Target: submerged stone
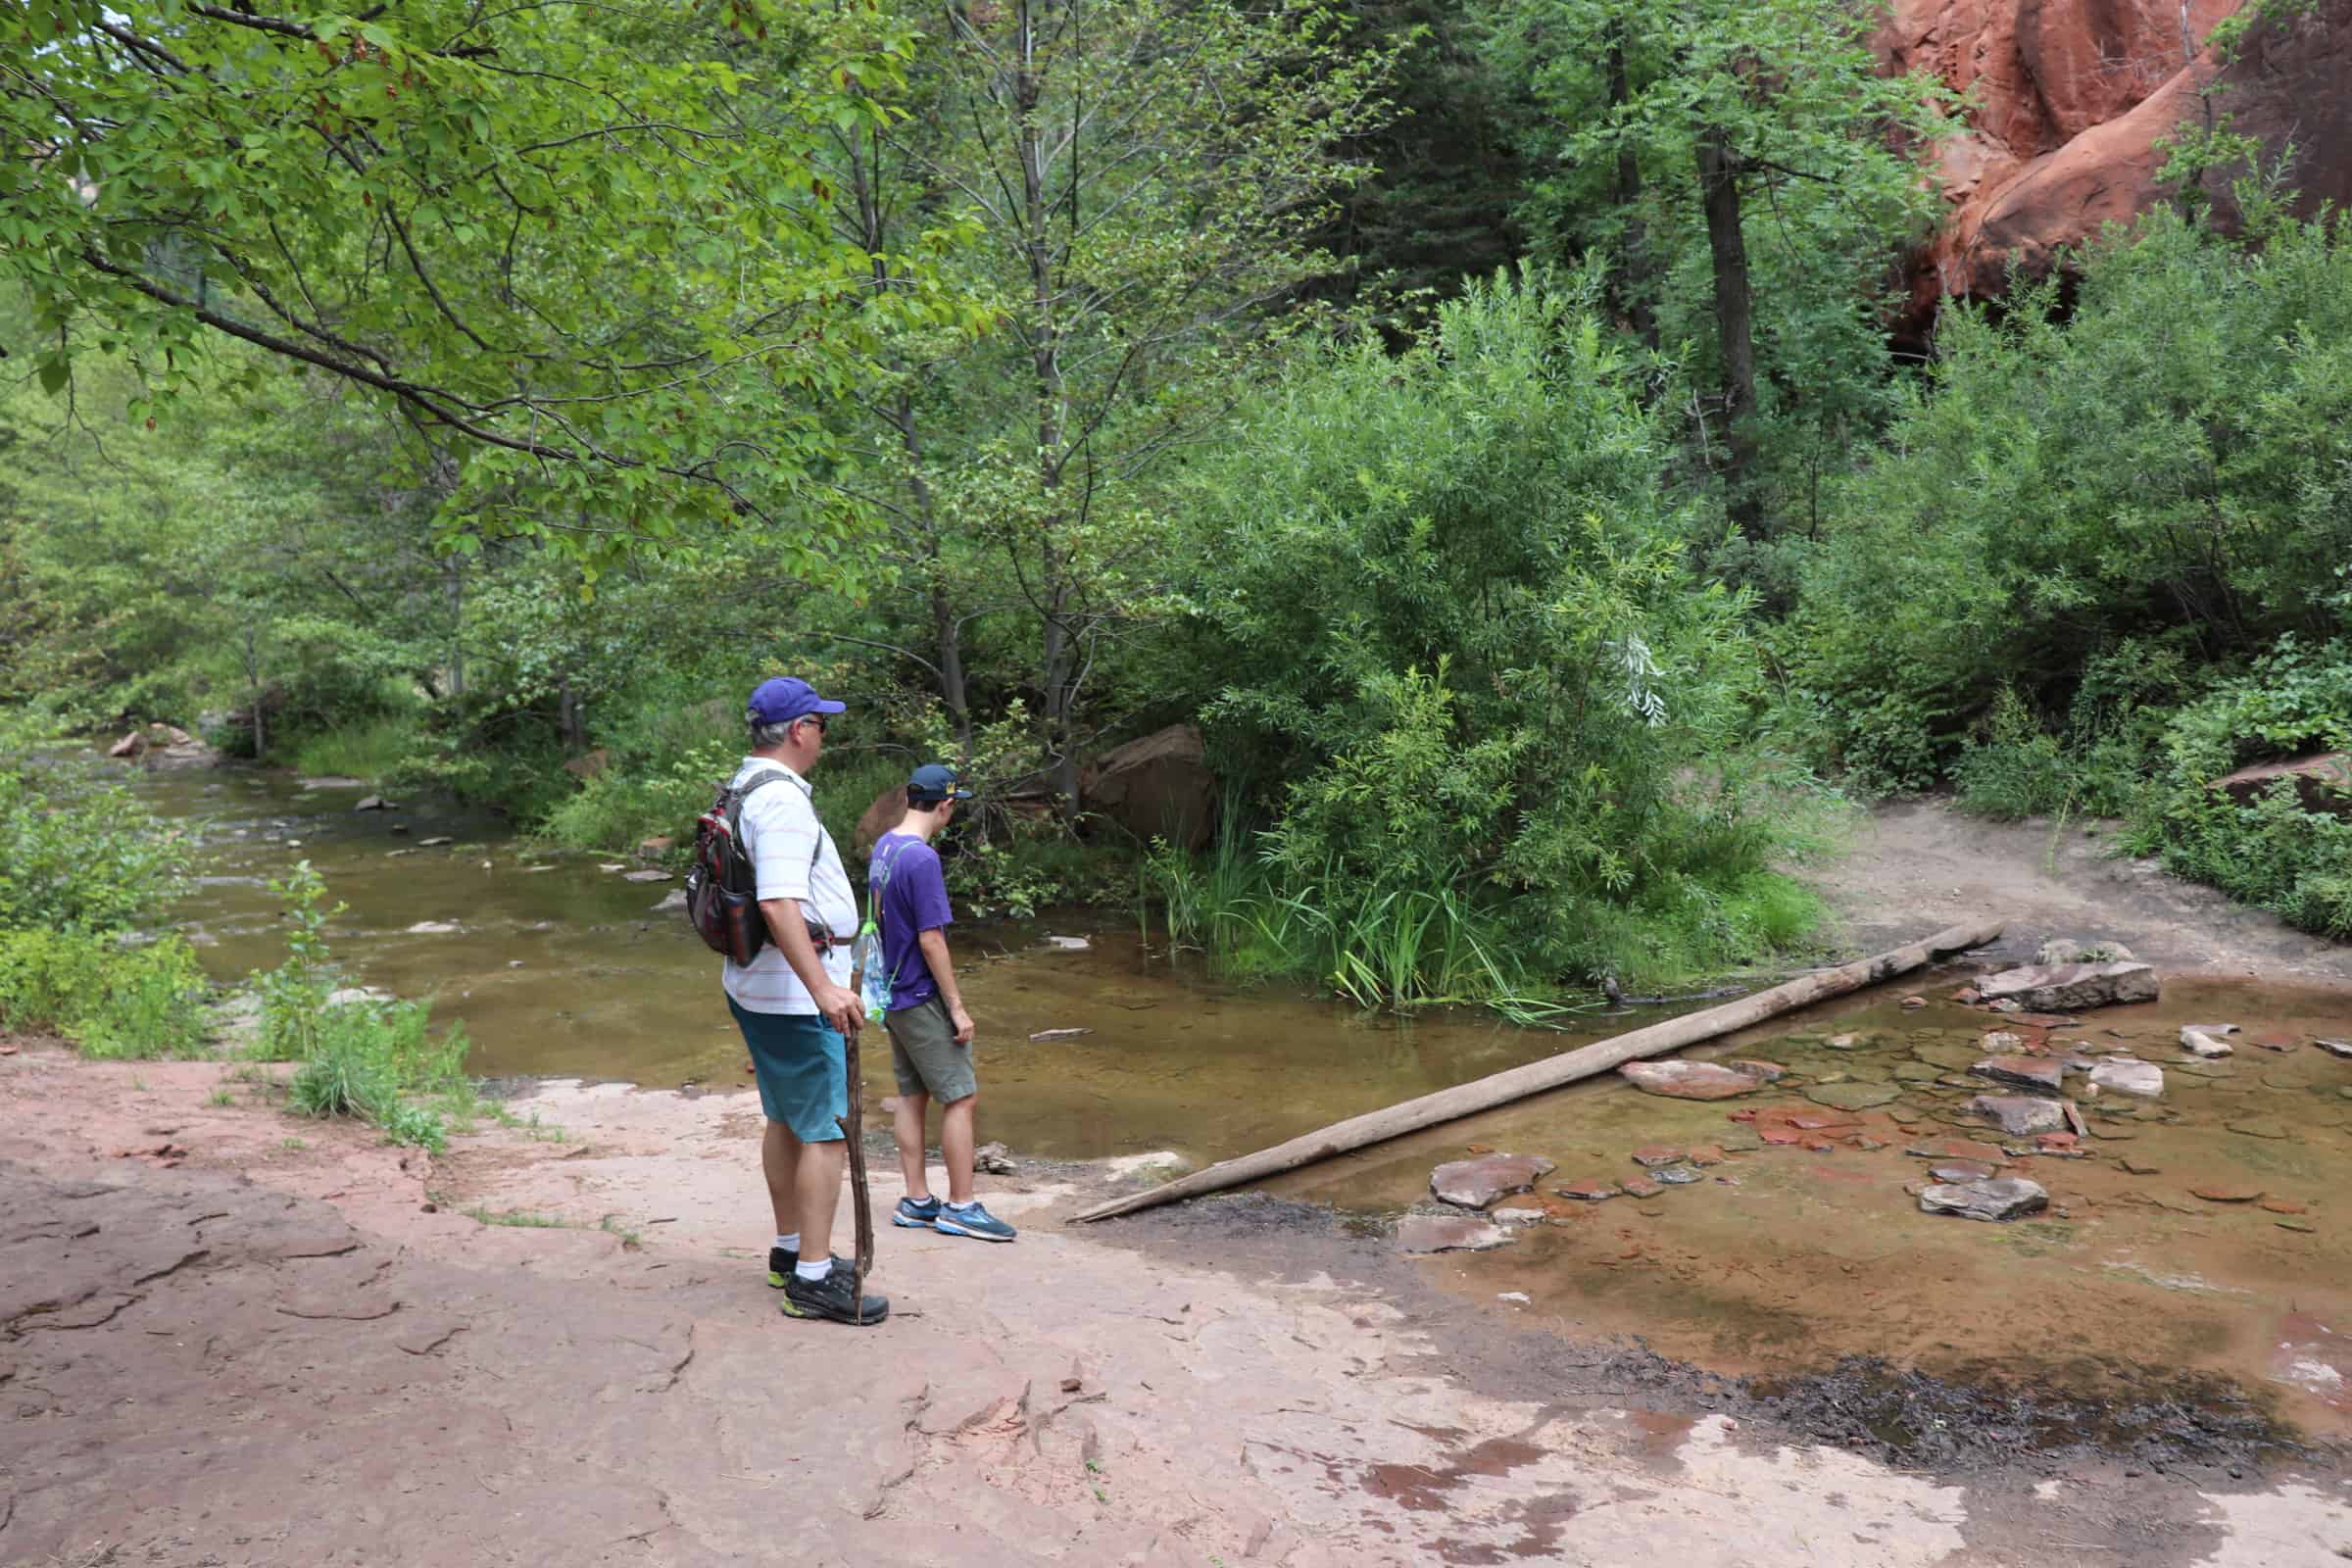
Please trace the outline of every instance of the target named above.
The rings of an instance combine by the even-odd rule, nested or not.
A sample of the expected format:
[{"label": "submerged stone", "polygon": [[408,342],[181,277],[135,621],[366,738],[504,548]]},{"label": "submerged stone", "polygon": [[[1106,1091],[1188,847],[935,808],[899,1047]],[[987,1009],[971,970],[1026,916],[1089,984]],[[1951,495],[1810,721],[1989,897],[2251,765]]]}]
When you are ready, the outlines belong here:
[{"label": "submerged stone", "polygon": [[2264,1196],[2264,1189],[2226,1183],[2217,1183],[2192,1187],[2188,1190],[2192,1196],[2212,1203],[2236,1204],[2255,1202]]},{"label": "submerged stone", "polygon": [[1506,1245],[1512,1240],[1510,1233],[1501,1227],[1471,1216],[1408,1214],[1398,1220],[1396,1239],[1400,1250],[1407,1252],[1434,1252],[1456,1250],[1483,1250]]},{"label": "submerged stone", "polygon": [[1627,1062],[1618,1068],[1619,1073],[1643,1092],[1669,1098],[1704,1101],[1720,1100],[1757,1092],[1768,1080],[1761,1075],[1710,1062],[1675,1060]]},{"label": "submerged stone", "polygon": [[1899,1091],[1891,1085],[1857,1082],[1842,1082],[1810,1086],[1802,1092],[1806,1099],[1816,1103],[1843,1110],[1859,1110],[1886,1104],[1899,1098]]},{"label": "submerged stone", "polygon": [[1472,1159],[1448,1162],[1437,1167],[1430,1180],[1430,1191],[1437,1200],[1459,1207],[1480,1209],[1502,1196],[1530,1191],[1539,1179],[1555,1169],[1553,1162],[1541,1156],[1497,1153]]},{"label": "submerged stone", "polygon": [[1979,982],[1977,990],[1985,1003],[2010,1002],[2034,1011],[2077,1012],[2104,1006],[2159,1000],[2161,978],[2152,966],[2134,961],[2027,966],[2005,971]]},{"label": "submerged stone", "polygon": [[1675,1163],[1686,1157],[1683,1150],[1669,1147],[1652,1145],[1636,1149],[1630,1157],[1637,1163],[1645,1167],[1653,1167]]},{"label": "submerged stone", "polygon": [[1650,1172],[1652,1179],[1661,1184],[1671,1186],[1689,1185],[1700,1182],[1703,1178],[1698,1170],[1688,1164],[1677,1164],[1658,1167]]},{"label": "submerged stone", "polygon": [[2164,1073],[2158,1065],[2129,1057],[2110,1056],[2101,1060],[2089,1071],[2089,1083],[2097,1090],[2149,1099],[2160,1097],[2164,1089]]},{"label": "submerged stone", "polygon": [[1584,1201],[1600,1201],[1622,1196],[1616,1184],[1601,1178],[1587,1178],[1556,1189],[1557,1196]]},{"label": "submerged stone", "polygon": [[1997,1123],[2008,1135],[2019,1136],[2065,1129],[2067,1124],[2063,1109],[2056,1102],[2030,1096],[1980,1096],[1969,1102],[1969,1111]]},{"label": "submerged stone", "polygon": [[1931,1164],[1929,1174],[1934,1182],[1941,1184],[1964,1184],[1991,1179],[1995,1174],[1995,1168],[1989,1165],[1967,1161],[1949,1160]]},{"label": "submerged stone", "polygon": [[1966,1218],[1990,1222],[2004,1221],[2045,1209],[2048,1204],[2047,1192],[2038,1184],[2023,1178],[1995,1178],[1987,1180],[1929,1186],[1918,1195],[1922,1212],[1951,1214]]},{"label": "submerged stone", "polygon": [[1979,1141],[1960,1138],[1939,1138],[1913,1144],[1905,1151],[1908,1154],[1933,1160],[1956,1159],[1997,1166],[2005,1156],[1998,1147]]},{"label": "submerged stone", "polygon": [[2284,1123],[2271,1118],[2237,1118],[2226,1122],[2227,1130],[2238,1135],[2273,1141],[2284,1140],[2290,1137],[2290,1132]]},{"label": "submerged stone", "polygon": [[2324,1038],[2316,1038],[2313,1043],[2320,1049],[2333,1055],[2344,1058],[2352,1058],[2352,1041]]},{"label": "submerged stone", "polygon": [[1976,1061],[1970,1070],[1975,1075],[2020,1086],[2057,1093],[2063,1085],[2063,1064],[2057,1060],[2018,1055],[1998,1055]]},{"label": "submerged stone", "polygon": [[2215,1058],[2233,1054],[2233,1048],[2218,1036],[2196,1026],[2185,1026],[2180,1032],[2180,1043],[2184,1050],[2199,1058]]}]

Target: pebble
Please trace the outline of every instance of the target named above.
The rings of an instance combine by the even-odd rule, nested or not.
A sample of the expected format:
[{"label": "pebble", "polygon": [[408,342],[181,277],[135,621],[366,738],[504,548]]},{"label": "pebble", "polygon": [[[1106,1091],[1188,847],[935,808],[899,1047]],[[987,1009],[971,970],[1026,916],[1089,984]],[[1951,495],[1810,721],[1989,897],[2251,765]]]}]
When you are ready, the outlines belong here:
[{"label": "pebble", "polygon": [[1910,1011],[1924,1008],[1927,1004],[1927,999],[1917,994],[1903,998],[1900,1004],[1903,1010]]},{"label": "pebble", "polygon": [[1525,1292],[1512,1291],[1498,1294],[1495,1298],[1499,1300],[1523,1305],[1532,1303],[1532,1298]]}]

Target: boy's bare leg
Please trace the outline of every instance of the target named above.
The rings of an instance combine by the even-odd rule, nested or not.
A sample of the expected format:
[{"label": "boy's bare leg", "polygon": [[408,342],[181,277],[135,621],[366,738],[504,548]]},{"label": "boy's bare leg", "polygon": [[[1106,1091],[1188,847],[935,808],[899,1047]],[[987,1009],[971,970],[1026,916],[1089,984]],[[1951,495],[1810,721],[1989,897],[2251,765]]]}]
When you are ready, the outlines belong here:
[{"label": "boy's bare leg", "polygon": [[924,1134],[929,1099],[926,1093],[900,1094],[894,1114],[894,1132],[907,1198],[919,1204],[929,1199],[925,1158]]},{"label": "boy's bare leg", "polygon": [[973,1199],[974,1133],[977,1097],[976,1092],[945,1106],[942,1115],[942,1149],[949,1186],[949,1200],[957,1204],[968,1203]]}]

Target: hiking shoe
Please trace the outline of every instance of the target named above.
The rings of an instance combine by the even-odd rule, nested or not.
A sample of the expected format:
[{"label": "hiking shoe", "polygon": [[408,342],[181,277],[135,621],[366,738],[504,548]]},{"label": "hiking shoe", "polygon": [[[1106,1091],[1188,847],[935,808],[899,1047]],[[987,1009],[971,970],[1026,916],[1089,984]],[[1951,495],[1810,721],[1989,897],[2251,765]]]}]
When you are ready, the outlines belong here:
[{"label": "hiking shoe", "polygon": [[782,1290],[793,1273],[799,1259],[798,1251],[771,1246],[768,1255],[766,1284],[773,1289]]},{"label": "hiking shoe", "polygon": [[1011,1242],[1018,1236],[1015,1228],[988,1213],[982,1203],[976,1201],[961,1209],[942,1203],[932,1226],[940,1233],[995,1242]]},{"label": "hiking shoe", "polygon": [[903,1228],[932,1228],[942,1209],[942,1202],[934,1195],[918,1203],[911,1199],[901,1198],[892,1214],[892,1224]]},{"label": "hiking shoe", "polygon": [[831,1268],[822,1279],[810,1281],[794,1274],[787,1277],[782,1312],[792,1317],[828,1320],[868,1327],[880,1323],[889,1315],[888,1298],[874,1295],[858,1296],[855,1265],[835,1257]]}]

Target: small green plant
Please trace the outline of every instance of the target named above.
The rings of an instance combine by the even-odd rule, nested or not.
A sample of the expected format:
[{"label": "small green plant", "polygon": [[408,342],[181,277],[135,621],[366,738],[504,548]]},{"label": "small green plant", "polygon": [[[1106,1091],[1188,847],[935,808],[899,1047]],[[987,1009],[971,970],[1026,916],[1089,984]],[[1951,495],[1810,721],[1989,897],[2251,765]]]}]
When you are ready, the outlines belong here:
[{"label": "small green plant", "polygon": [[224,1085],[215,1087],[208,1100],[209,1104],[219,1107],[233,1107],[238,1102],[232,1091]]},{"label": "small green plant", "polygon": [[634,1251],[643,1250],[641,1232],[620,1223],[618,1215],[607,1214],[600,1220],[600,1229],[617,1238],[624,1250]]},{"label": "small green plant", "polygon": [[473,1206],[463,1211],[481,1224],[520,1228],[567,1228],[567,1222],[560,1218],[520,1209],[493,1210],[483,1206]]},{"label": "small green plant", "polygon": [[307,1141],[301,1138],[289,1136],[281,1140],[280,1148],[289,1152],[300,1152],[306,1150],[310,1147]]}]

